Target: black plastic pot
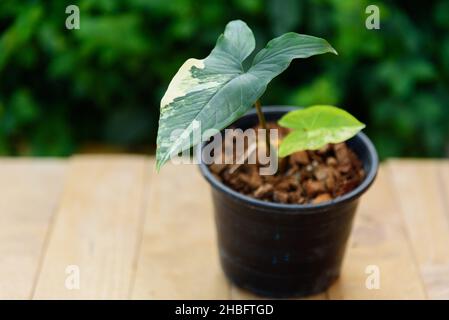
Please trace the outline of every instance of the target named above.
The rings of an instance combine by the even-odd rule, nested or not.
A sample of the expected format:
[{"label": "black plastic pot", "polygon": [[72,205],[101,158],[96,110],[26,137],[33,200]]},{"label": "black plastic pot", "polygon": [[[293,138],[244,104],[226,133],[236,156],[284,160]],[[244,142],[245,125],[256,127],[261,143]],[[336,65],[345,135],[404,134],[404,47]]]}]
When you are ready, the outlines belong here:
[{"label": "black plastic pot", "polygon": [[[206,165],[201,160],[200,165],[201,172],[211,185],[215,212],[219,251],[222,267],[228,278],[237,285],[260,295],[274,297],[296,297],[309,295],[325,291],[339,276],[348,237],[350,233],[359,198],[374,181],[378,166],[378,157],[373,145],[366,135],[360,133],[346,142],[363,163],[366,178],[356,189],[340,197],[326,203],[301,205],[283,204],[261,201],[241,194],[224,185],[213,176]],[[264,113],[268,121],[275,121],[287,112],[297,108],[291,107],[274,107],[264,107]],[[250,112],[235,123],[234,126],[244,129],[254,126],[258,121],[255,112]]]}]

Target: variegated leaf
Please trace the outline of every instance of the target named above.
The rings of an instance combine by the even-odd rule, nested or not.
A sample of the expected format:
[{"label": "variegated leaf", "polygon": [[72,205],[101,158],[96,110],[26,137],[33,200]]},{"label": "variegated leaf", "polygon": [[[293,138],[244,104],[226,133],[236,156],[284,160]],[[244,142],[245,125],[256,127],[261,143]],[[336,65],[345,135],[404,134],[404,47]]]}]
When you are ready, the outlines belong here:
[{"label": "variegated leaf", "polygon": [[[218,39],[216,45],[208,57],[202,60],[194,59],[188,59],[182,66],[172,80],[161,102],[160,116],[157,143],[157,166],[158,170],[170,157],[199,143],[209,137],[203,134],[209,129],[221,130],[244,114],[264,92],[269,82],[287,68],[291,61],[296,58],[304,58],[314,55],[328,52],[337,53],[325,40],[319,38],[291,33],[286,34],[270,41],[265,48],[257,54],[249,70],[245,71],[243,67],[243,62],[253,51],[255,47],[255,40],[252,32],[244,22],[237,20],[228,23],[223,34]],[[199,130],[199,134],[194,134],[194,130]],[[175,129],[178,134],[174,135]]]}]

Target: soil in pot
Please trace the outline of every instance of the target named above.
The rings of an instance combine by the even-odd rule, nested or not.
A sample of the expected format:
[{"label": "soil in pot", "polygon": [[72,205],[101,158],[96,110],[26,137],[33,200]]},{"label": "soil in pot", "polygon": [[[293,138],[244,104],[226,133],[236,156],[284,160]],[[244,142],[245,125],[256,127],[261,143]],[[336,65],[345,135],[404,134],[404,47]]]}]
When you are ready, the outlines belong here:
[{"label": "soil in pot", "polygon": [[[344,143],[330,144],[318,150],[310,151],[300,151],[279,160],[279,169],[275,175],[260,175],[258,164],[223,164],[223,160],[209,166],[211,171],[217,179],[238,192],[261,200],[281,203],[302,204],[313,203],[313,204],[325,202],[345,194],[356,188],[363,181],[365,174],[361,162],[353,151]],[[274,123],[269,123],[268,128],[273,129],[278,129],[280,141],[290,130],[283,128]],[[222,153],[216,156],[226,157],[224,148]],[[260,141],[257,145],[261,145]]]}]

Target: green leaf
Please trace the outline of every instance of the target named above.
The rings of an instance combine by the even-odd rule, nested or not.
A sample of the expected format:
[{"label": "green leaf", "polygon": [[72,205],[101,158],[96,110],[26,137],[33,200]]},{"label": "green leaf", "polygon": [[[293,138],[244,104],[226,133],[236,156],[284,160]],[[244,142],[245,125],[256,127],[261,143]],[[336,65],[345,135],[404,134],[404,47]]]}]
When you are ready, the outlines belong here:
[{"label": "green leaf", "polygon": [[[285,34],[270,41],[255,57],[249,70],[245,71],[242,65],[244,61],[253,51],[255,47],[255,40],[252,32],[244,22],[238,20],[229,22],[223,34],[218,38],[216,45],[208,57],[202,60],[194,59],[188,59],[181,67],[172,80],[161,102],[156,158],[158,170],[170,157],[191,147],[210,137],[213,133],[209,129],[221,130],[233,122],[245,113],[264,92],[269,82],[287,68],[294,58],[304,58],[328,52],[337,53],[324,39],[293,33]],[[175,129],[179,134],[172,135]],[[196,129],[200,129],[198,135]]]},{"label": "green leaf", "polygon": [[280,126],[294,129],[282,141],[279,148],[279,156],[284,157],[301,150],[315,150],[320,148],[329,143],[337,143],[345,141],[355,135],[366,126],[347,112],[334,106],[318,105],[290,112],[281,118],[278,122]]}]

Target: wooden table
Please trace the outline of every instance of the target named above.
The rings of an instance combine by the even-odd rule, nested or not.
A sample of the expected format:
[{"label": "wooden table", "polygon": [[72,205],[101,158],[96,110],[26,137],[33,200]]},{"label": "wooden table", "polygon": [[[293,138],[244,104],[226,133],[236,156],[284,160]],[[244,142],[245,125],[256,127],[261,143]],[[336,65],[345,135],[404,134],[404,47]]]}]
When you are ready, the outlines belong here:
[{"label": "wooden table", "polygon": [[[214,226],[209,188],[194,165],[166,165],[158,175],[154,171],[154,160],[148,157],[136,156],[77,156],[67,160],[0,158],[0,298],[43,299],[47,298],[90,299],[226,299],[255,298],[251,294],[238,289],[226,281],[218,263]],[[326,293],[310,298],[321,299],[410,299],[449,299],[449,161],[391,160],[382,165],[376,182],[362,200],[358,211],[341,277]],[[367,289],[366,282],[373,268],[380,270],[380,289]]]}]

